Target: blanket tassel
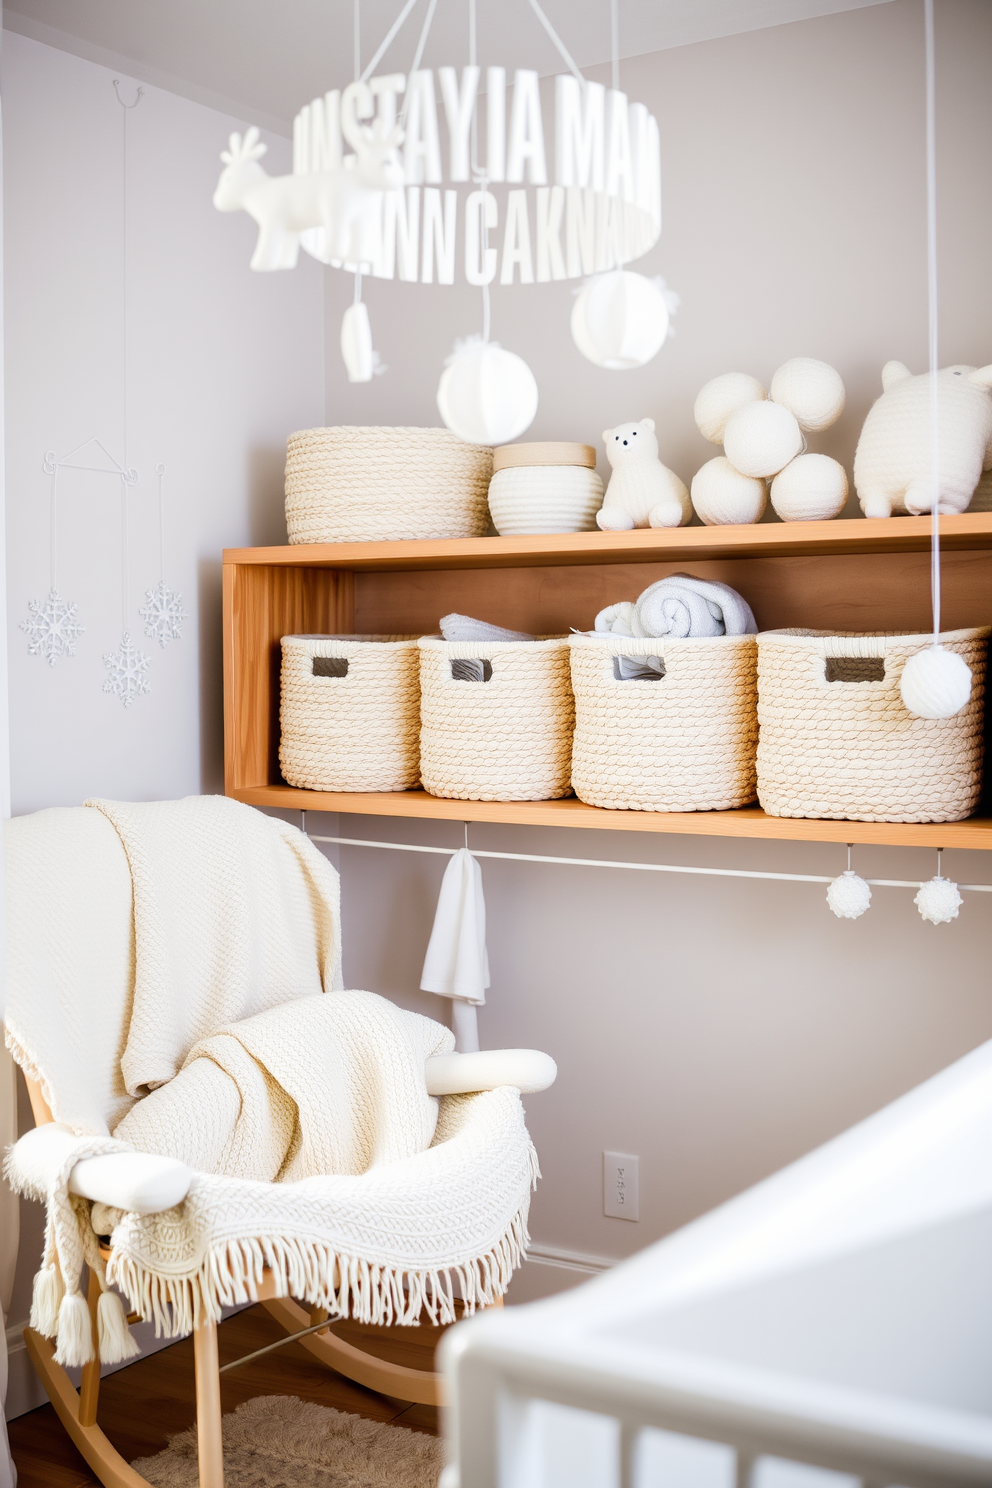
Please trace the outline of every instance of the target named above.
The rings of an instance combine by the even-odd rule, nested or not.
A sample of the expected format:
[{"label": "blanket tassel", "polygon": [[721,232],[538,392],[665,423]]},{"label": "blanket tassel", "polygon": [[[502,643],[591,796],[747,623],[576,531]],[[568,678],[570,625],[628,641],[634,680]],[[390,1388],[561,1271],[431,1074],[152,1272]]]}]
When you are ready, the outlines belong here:
[{"label": "blanket tassel", "polygon": [[114,1291],[106,1290],[101,1292],[98,1304],[98,1325],[99,1353],[101,1361],[106,1364],[120,1363],[139,1354],[140,1350],[129,1329],[124,1308],[120,1298]]},{"label": "blanket tassel", "polygon": [[64,1287],[60,1273],[53,1264],[41,1268],[34,1276],[29,1325],[46,1338],[55,1337],[59,1324],[59,1311],[64,1294]]},{"label": "blanket tassel", "polygon": [[90,1314],[86,1300],[79,1291],[64,1295],[58,1315],[57,1345],[55,1357],[56,1362],[65,1366],[80,1366],[91,1361],[94,1357]]}]

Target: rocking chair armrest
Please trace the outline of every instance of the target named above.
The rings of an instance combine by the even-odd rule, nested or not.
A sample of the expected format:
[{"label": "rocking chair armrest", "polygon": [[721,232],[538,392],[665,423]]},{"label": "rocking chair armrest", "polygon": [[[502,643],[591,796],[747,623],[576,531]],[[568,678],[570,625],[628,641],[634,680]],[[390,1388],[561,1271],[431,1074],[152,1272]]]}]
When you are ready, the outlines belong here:
[{"label": "rocking chair armrest", "polygon": [[428,1093],[435,1096],[485,1091],[511,1085],[525,1094],[545,1090],[556,1080],[557,1066],[550,1056],[537,1050],[521,1049],[505,1049],[440,1055],[427,1058],[425,1069]]},{"label": "rocking chair armrest", "polygon": [[[71,1193],[130,1212],[154,1214],[170,1209],[186,1198],[194,1173],[185,1163],[159,1155],[134,1152],[120,1152],[81,1159],[71,1170],[68,1187]],[[53,1122],[44,1124],[23,1135],[14,1147],[11,1156],[18,1173],[27,1178],[30,1189],[43,1194],[48,1187],[48,1175],[56,1173],[79,1139],[68,1126]]]}]

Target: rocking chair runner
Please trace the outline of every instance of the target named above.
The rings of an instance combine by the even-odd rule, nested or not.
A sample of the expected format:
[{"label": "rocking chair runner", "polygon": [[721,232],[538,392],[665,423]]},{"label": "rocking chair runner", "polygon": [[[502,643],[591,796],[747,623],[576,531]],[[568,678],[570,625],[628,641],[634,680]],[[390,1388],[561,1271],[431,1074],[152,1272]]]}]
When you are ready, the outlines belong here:
[{"label": "rocking chair runner", "polygon": [[[144,840],[118,836],[107,815],[89,807],[46,811],[8,823],[8,902],[7,1043],[24,1073],[38,1130],[20,1143],[54,1146],[88,1133],[105,1136],[136,1101],[124,1082],[129,1030],[147,1011],[135,949],[136,918],[139,963],[149,936],[141,905],[148,888],[138,850]],[[268,935],[293,939],[298,971],[300,937],[305,936],[311,984],[267,995],[266,1007],[312,991],[340,965],[335,872],[294,829],[220,797],[120,810],[151,814],[156,831],[168,825],[167,810],[175,811],[186,851],[195,850],[190,882],[176,892],[202,895],[194,865],[199,840],[209,873],[218,862],[214,840],[219,822],[241,840],[238,872],[263,884],[274,863],[281,876],[278,916],[266,911]],[[238,1280],[242,1296],[261,1302],[291,1336],[312,1328],[299,1341],[318,1361],[369,1388],[412,1403],[439,1403],[439,1376],[393,1364],[362,1352],[320,1326],[330,1318],[324,1307],[302,1307],[287,1294],[286,1270],[268,1269]],[[30,1326],[25,1332],[26,1347],[55,1409],[78,1449],[106,1488],[139,1488],[147,1482],[119,1455],[97,1424],[100,1357],[83,1365],[80,1390],[76,1392],[49,1339]],[[69,1192],[133,1214],[155,1215],[184,1202],[195,1175],[182,1163],[141,1153],[114,1153],[78,1161],[69,1176]],[[532,1050],[428,1058],[425,1076],[428,1093],[443,1097],[510,1086],[523,1090],[544,1089],[554,1077],[553,1062]],[[194,1334],[200,1488],[224,1488],[216,1314],[200,1300]],[[87,1297],[95,1355],[101,1282],[91,1266]],[[250,1016],[259,1006],[249,970],[246,986],[236,989],[234,1012]],[[488,1268],[485,1294],[491,1304],[501,1305],[503,1285]],[[251,899],[240,882],[237,887],[251,915]],[[99,1251],[104,1261],[113,1259],[112,1243]],[[455,1131],[452,1145],[466,1139]]]}]

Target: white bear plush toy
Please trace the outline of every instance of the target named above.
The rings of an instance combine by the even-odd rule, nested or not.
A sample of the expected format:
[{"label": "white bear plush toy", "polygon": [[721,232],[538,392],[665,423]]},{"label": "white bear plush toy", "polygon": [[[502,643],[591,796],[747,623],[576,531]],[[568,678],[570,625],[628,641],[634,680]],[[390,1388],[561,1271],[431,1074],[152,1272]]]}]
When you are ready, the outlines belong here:
[{"label": "white bear plush toy", "polygon": [[[930,374],[914,376],[904,364],[890,360],[882,370],[883,393],[869,411],[856,449],[853,478],[864,516],[888,518],[895,512],[916,515],[931,512],[933,487]],[[959,364],[936,372],[938,451],[939,512],[960,513],[968,507],[984,468],[992,469],[992,364],[979,369]]]},{"label": "white bear plush toy", "polygon": [[598,527],[605,531],[627,531],[637,528],[677,527],[688,522],[693,514],[688,490],[678,476],[660,461],[654,420],[647,418],[604,431],[607,454],[612,471],[601,508],[596,517]]}]

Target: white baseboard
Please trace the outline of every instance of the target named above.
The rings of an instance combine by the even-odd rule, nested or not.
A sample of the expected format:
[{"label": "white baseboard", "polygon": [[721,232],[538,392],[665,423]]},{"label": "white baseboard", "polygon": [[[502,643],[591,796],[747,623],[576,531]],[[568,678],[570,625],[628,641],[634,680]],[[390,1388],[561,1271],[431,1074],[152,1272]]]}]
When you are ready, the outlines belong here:
[{"label": "white baseboard", "polygon": [[515,1273],[507,1295],[507,1304],[514,1305],[540,1300],[571,1288],[607,1271],[616,1263],[614,1259],[571,1251],[534,1242],[529,1247],[526,1264]]},{"label": "white baseboard", "polygon": [[541,1265],[552,1266],[589,1275],[596,1275],[610,1269],[616,1262],[613,1258],[601,1257],[547,1246],[534,1242],[529,1247],[526,1261]]}]

